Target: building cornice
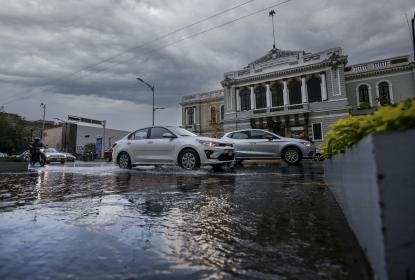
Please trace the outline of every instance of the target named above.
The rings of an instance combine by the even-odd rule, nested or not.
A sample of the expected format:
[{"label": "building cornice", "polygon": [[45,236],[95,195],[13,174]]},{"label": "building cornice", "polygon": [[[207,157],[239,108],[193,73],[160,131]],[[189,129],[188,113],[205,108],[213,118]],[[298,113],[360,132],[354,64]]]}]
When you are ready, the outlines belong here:
[{"label": "building cornice", "polygon": [[[274,72],[264,73],[266,74],[260,74],[243,78],[233,80],[235,85],[239,84],[243,84],[260,80],[277,78],[286,76],[291,75],[296,73],[300,73],[312,70],[321,69],[328,67],[339,66],[339,65],[344,66],[347,61],[345,56],[343,56],[339,59],[334,60],[330,59],[323,61],[319,63],[297,67],[290,68]],[[222,81],[225,82],[226,80]]]},{"label": "building cornice", "polygon": [[371,77],[376,76],[393,73],[400,72],[410,71],[415,69],[415,64],[411,62],[411,64],[386,68],[373,70],[372,71],[360,72],[351,74],[345,73],[345,80],[348,81],[358,79]]}]

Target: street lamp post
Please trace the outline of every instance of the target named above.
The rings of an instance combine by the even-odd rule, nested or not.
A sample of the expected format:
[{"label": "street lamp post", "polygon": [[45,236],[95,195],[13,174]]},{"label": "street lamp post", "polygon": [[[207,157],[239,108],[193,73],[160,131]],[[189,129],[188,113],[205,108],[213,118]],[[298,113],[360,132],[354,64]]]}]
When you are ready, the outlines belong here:
[{"label": "street lamp post", "polygon": [[158,110],[164,109],[166,108],[160,107],[155,107],[155,101],[154,88],[154,84],[153,86],[148,83],[139,77],[137,77],[137,80],[148,86],[151,89],[152,93],[152,125],[154,126],[155,123],[154,120],[155,111]]},{"label": "street lamp post", "polygon": [[44,137],[45,123],[45,119],[46,109],[46,105],[45,103],[41,103],[40,106],[41,107],[43,107],[43,120],[42,124],[41,137],[42,142]]}]

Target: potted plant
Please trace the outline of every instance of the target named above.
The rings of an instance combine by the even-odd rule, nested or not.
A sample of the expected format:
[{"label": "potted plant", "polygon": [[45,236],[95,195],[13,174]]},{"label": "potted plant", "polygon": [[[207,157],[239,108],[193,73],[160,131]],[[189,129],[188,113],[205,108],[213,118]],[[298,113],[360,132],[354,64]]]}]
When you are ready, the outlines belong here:
[{"label": "potted plant", "polygon": [[332,125],[331,129],[326,135],[322,151],[326,159],[324,163],[325,173],[325,181],[334,195],[358,241],[374,271],[375,279],[408,279],[409,275],[415,275],[415,267],[413,263],[415,256],[415,154],[414,150],[415,138],[415,100],[402,101],[399,105],[381,107],[371,114],[363,116],[352,116],[340,120]]}]

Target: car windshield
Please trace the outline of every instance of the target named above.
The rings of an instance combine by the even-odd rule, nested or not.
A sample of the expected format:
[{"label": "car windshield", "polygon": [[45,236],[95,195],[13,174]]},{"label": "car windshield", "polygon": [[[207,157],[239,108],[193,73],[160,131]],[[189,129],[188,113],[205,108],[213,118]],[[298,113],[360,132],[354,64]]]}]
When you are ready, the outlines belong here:
[{"label": "car windshield", "polygon": [[46,148],[48,149],[44,149],[43,152],[48,153],[58,153],[58,151],[56,149],[52,148]]},{"label": "car windshield", "polygon": [[185,129],[178,127],[170,127],[168,128],[177,134],[184,137],[189,136],[193,136],[193,137],[197,136],[197,135]]}]

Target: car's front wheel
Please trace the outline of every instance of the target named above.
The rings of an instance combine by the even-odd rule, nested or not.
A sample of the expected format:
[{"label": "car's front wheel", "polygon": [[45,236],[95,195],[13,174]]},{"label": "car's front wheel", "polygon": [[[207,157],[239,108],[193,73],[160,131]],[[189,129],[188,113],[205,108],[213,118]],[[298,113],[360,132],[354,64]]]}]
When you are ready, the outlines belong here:
[{"label": "car's front wheel", "polygon": [[131,167],[131,161],[130,157],[126,152],[122,152],[119,156],[118,161],[119,167],[123,169],[130,169]]},{"label": "car's front wheel", "polygon": [[178,162],[180,166],[184,169],[188,170],[192,170],[196,169],[200,167],[200,159],[198,154],[195,150],[191,149],[186,149],[182,151],[181,151],[178,158]]},{"label": "car's front wheel", "polygon": [[301,153],[298,148],[292,147],[288,147],[290,148],[285,149],[283,153],[282,157],[284,160],[286,162],[291,165],[298,164],[301,160]]}]

